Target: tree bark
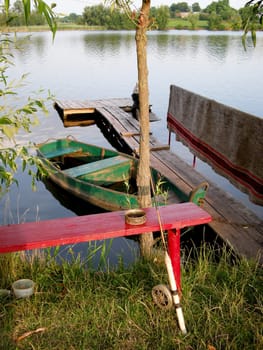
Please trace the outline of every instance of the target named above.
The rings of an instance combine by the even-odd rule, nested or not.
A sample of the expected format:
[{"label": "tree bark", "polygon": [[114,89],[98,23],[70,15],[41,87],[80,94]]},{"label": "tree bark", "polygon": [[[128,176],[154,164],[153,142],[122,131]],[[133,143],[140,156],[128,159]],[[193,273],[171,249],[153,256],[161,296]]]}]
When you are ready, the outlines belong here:
[{"label": "tree bark", "polygon": [[[150,180],[151,176],[150,169],[150,158],[149,135],[150,131],[149,114],[149,100],[148,77],[147,54],[147,35],[146,35],[149,23],[150,4],[150,0],[142,0],[142,5],[136,29],[136,34],[135,38],[136,42],[137,57],[138,75],[139,101],[139,111],[140,133],[139,160],[137,180],[139,203],[141,208],[149,207],[152,205],[151,200],[151,191]],[[152,233],[148,233],[140,235],[140,249],[142,256],[146,257],[150,256],[153,244],[153,237]]]}]

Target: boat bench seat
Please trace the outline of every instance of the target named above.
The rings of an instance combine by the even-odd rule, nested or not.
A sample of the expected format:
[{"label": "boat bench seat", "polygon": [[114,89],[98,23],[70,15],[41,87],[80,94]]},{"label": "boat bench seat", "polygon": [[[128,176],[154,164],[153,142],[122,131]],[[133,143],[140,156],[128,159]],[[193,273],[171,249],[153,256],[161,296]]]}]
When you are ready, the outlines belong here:
[{"label": "boat bench seat", "polygon": [[109,168],[113,167],[126,163],[128,164],[130,161],[130,159],[119,155],[118,156],[107,158],[90,163],[85,164],[75,167],[63,170],[63,173],[69,176],[74,177],[78,177],[83,175],[87,175],[93,173]]},{"label": "boat bench seat", "polygon": [[62,148],[56,149],[50,152],[45,153],[45,157],[48,159],[50,159],[61,156],[74,153],[81,152],[82,150],[82,148],[70,147],[66,147],[68,148]]}]

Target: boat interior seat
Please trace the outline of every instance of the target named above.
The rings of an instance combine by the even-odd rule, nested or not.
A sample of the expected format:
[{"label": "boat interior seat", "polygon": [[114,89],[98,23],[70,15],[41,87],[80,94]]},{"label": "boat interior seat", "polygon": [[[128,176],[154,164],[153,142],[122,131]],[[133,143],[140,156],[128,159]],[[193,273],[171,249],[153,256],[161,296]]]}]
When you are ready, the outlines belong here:
[{"label": "boat interior seat", "polygon": [[128,164],[132,161],[128,158],[124,157],[120,155],[112,157],[111,157],[100,160],[90,163],[85,164],[75,167],[63,170],[63,173],[69,176],[77,178],[77,177],[84,176],[84,174],[86,179],[88,178],[86,177],[92,173],[94,177],[94,173],[102,171],[107,169],[108,168],[113,168],[113,169],[120,165]]},{"label": "boat interior seat", "polygon": [[69,147],[65,148],[59,148],[44,154],[47,159],[50,159],[61,156],[66,155],[72,154],[75,153],[82,152],[82,148],[78,147]]}]

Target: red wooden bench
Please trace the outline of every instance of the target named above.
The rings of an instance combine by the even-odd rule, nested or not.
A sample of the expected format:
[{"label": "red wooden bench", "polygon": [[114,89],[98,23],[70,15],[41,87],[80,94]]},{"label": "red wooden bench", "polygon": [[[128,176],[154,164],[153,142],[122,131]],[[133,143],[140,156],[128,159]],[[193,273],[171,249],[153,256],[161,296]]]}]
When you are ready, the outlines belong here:
[{"label": "red wooden bench", "polygon": [[[146,208],[146,223],[139,225],[131,225],[125,223],[125,211],[109,212],[105,213],[59,219],[49,220],[38,222],[32,222],[21,224],[15,224],[4,226],[0,226],[0,253],[4,253],[63,245],[96,240],[100,240],[123,236],[136,235],[149,232],[156,232],[160,231],[160,226],[158,216],[155,208]],[[168,248],[178,288],[180,291],[180,229],[186,227],[198,225],[207,223],[211,221],[211,216],[201,208],[194,204],[189,202],[161,207],[158,210],[161,219],[162,229],[168,231]]]}]

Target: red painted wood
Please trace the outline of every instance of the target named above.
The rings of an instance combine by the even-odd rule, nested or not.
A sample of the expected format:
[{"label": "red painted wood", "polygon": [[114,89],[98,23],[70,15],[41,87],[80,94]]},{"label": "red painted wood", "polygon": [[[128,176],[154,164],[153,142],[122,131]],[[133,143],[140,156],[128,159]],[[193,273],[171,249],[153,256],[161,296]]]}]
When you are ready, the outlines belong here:
[{"label": "red painted wood", "polygon": [[[148,232],[160,231],[156,208],[148,208],[145,210],[147,219],[145,224],[137,226],[125,224],[125,211],[112,212],[67,218],[20,224],[4,226],[0,226],[0,253],[49,247],[59,245],[70,244],[95,240],[100,240],[122,236],[126,236]],[[192,203],[183,203],[181,204],[175,204],[159,208],[162,224],[164,230],[175,229],[207,223],[211,221],[211,216],[201,208]]]},{"label": "red painted wood", "polygon": [[172,265],[173,269],[174,276],[176,281],[178,291],[181,292],[181,287],[180,266],[180,229],[175,230],[177,231],[172,230],[168,230],[168,250]]}]

